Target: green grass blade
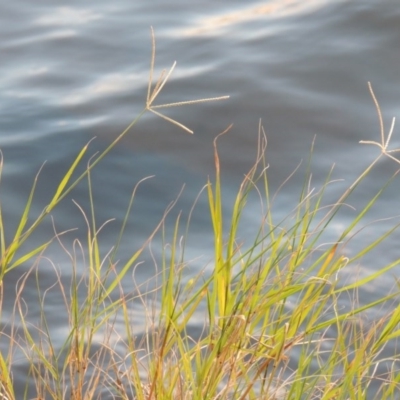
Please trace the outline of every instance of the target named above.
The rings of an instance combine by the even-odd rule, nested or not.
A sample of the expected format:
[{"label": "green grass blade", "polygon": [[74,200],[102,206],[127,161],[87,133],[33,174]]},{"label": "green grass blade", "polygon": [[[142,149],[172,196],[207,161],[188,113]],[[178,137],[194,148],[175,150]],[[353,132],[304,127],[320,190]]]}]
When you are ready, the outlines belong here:
[{"label": "green grass blade", "polygon": [[42,253],[52,242],[52,240],[45,243],[43,244],[31,251],[27,253],[14,262],[12,265],[7,268],[6,267],[5,273],[7,273],[13,269],[21,265],[31,259],[37,255]]},{"label": "green grass blade", "polygon": [[1,397],[3,397],[9,400],[14,400],[15,398],[12,376],[8,362],[4,359],[2,354],[0,352],[0,378],[1,390],[0,388]]},{"label": "green grass blade", "polygon": [[72,175],[86,152],[88,148],[89,144],[86,144],[81,150],[78,155],[73,162],[71,166],[68,170],[66,174],[65,174],[57,188],[56,192],[53,197],[46,209],[46,212],[50,212],[55,206],[59,202],[60,198],[63,193],[65,188],[68,184],[70,180]]}]

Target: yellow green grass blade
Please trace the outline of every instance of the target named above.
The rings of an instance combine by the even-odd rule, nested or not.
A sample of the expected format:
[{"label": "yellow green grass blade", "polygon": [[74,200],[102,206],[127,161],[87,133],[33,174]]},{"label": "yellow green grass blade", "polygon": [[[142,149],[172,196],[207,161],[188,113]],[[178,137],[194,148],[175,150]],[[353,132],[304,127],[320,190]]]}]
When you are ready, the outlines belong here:
[{"label": "yellow green grass blade", "polygon": [[11,373],[8,361],[4,359],[2,354],[0,352],[0,383],[1,387],[0,392],[2,397],[7,399],[12,400],[16,399],[14,392],[13,382]]},{"label": "yellow green grass blade", "polygon": [[38,178],[37,174],[32,187],[26,204],[24,209],[19,223],[15,233],[14,238],[11,243],[7,249],[2,255],[2,268],[3,274],[7,269],[15,254],[18,249],[23,242],[22,234],[28,221],[29,214]]},{"label": "yellow green grass blade", "polygon": [[53,240],[51,240],[39,246],[33,250],[26,253],[15,261],[14,263],[5,269],[4,273],[7,273],[13,269],[23,264],[29,260],[42,253],[43,253],[46,248],[51,244]]},{"label": "yellow green grass blade", "polygon": [[46,213],[50,212],[59,201],[75,170],[85,154],[88,148],[89,144],[87,144],[81,150],[64,176],[61,181],[57,188],[56,192],[53,197],[46,209]]},{"label": "yellow green grass blade", "polygon": [[162,281],[163,282],[161,290],[161,301],[160,324],[164,319],[166,326],[176,319],[174,314],[176,305],[175,281],[177,274],[175,262],[176,262],[176,243],[179,225],[180,214],[175,222],[175,226],[171,245],[167,245],[165,242],[165,226],[163,226],[162,233]]},{"label": "yellow green grass blade", "polygon": [[[1,259],[2,261],[6,251],[5,230],[5,228],[3,222],[3,214],[1,200],[0,202],[0,243]],[[3,168],[3,155],[0,149],[0,185],[1,183]],[[3,260],[2,263],[3,265]]]}]

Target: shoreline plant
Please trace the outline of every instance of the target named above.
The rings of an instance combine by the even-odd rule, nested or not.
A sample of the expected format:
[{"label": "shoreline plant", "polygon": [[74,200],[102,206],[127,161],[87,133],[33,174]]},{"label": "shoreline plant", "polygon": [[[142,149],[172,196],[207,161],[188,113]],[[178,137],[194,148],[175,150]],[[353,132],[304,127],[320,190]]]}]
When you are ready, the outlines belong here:
[{"label": "shoreline plant", "polygon": [[[206,184],[214,241],[214,256],[212,274],[201,271],[189,280],[184,277],[187,262],[179,233],[181,222],[178,216],[172,237],[165,237],[160,269],[151,290],[143,283],[137,284],[129,294],[124,291],[122,281],[134,272],[144,251],[150,244],[156,232],[163,231],[165,218],[175,204],[170,204],[152,235],[121,264],[117,262],[117,251],[125,230],[139,183],[135,187],[119,234],[106,256],[102,258],[98,238],[100,230],[95,219],[91,174],[93,169],[131,129],[144,113],[149,111],[191,133],[186,126],[160,113],[159,109],[227,98],[223,97],[159,105],[153,104],[174,70],[163,71],[153,89],[152,84],[155,59],[155,39],[152,31],[152,52],[149,83],[145,108],[134,120],[103,152],[91,159],[84,173],[73,177],[88,149],[89,144],[82,149],[61,181],[52,199],[32,224],[28,224],[37,178],[34,183],[13,238],[8,244],[0,208],[1,273],[0,278],[0,316],[4,313],[4,284],[9,272],[28,263],[33,267],[22,276],[16,287],[14,322],[8,333],[2,328],[0,338],[8,343],[9,352],[0,354],[0,399],[21,399],[21,389],[14,386],[15,352],[22,353],[29,368],[23,399],[133,399],[137,400],[180,399],[194,400],[253,399],[396,399],[400,391],[400,353],[387,357],[381,353],[388,344],[395,348],[399,334],[400,307],[394,303],[384,316],[366,324],[362,316],[372,308],[398,300],[398,290],[361,306],[356,299],[349,310],[338,307],[342,295],[357,296],[358,290],[400,264],[400,258],[361,279],[348,283],[341,281],[339,274],[373,249],[397,229],[397,225],[349,258],[344,255],[343,247],[363,218],[397,174],[393,175],[359,212],[333,243],[321,243],[322,237],[349,196],[383,156],[400,163],[394,155],[400,149],[388,150],[395,122],[386,136],[378,102],[369,84],[380,122],[380,142],[362,141],[380,147],[381,153],[331,206],[323,205],[325,191],[330,183],[330,173],[321,188],[312,188],[310,159],[296,209],[282,221],[277,221],[272,210],[273,197],[269,192],[266,136],[260,124],[258,150],[254,166],[246,175],[237,193],[230,219],[223,214],[224,202],[217,143],[221,134],[214,140],[215,178]],[[75,241],[71,250],[63,245],[62,236],[55,228],[53,237],[38,247],[20,254],[22,246],[51,212],[85,178],[89,188],[89,214],[79,207],[87,225],[86,243]],[[54,263],[54,270],[59,278],[53,287],[39,291],[40,320],[36,326],[27,321],[29,309],[22,298],[28,277],[35,273],[52,241],[58,241],[71,261],[72,278],[69,286],[65,286]],[[65,306],[70,331],[60,349],[56,347],[46,317],[46,291],[58,290]],[[251,244],[241,238],[240,223],[251,193],[258,194],[262,207],[259,227]],[[203,331],[196,336],[190,333],[190,321],[199,315],[204,319]],[[145,316],[141,333],[137,333],[134,313],[140,307]],[[82,262],[85,266],[84,273],[79,272]],[[185,235],[190,232],[190,217]]]}]

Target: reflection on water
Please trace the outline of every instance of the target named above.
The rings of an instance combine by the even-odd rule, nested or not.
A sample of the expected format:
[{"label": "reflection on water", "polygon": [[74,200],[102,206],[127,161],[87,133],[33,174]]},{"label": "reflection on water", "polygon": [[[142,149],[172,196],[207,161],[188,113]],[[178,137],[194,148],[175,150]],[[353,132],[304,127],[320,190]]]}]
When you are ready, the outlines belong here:
[{"label": "reflection on water", "polygon": [[260,18],[283,18],[293,16],[299,19],[302,13],[311,13],[324,6],[330,3],[325,0],[308,0],[304,1],[292,0],[278,0],[276,1],[270,1],[268,4],[258,5],[251,4],[246,6],[241,5],[237,11],[231,12],[225,9],[220,11],[220,15],[202,17],[193,23],[194,27],[189,28],[180,33],[184,35],[190,36],[222,34],[221,29],[224,28],[234,29],[234,25],[248,22],[252,22]]}]

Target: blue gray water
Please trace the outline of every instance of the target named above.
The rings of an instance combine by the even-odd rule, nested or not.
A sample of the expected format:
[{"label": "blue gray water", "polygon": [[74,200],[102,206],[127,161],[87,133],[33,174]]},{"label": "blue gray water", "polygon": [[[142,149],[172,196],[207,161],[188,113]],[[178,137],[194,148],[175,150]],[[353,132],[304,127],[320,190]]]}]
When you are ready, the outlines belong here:
[{"label": "blue gray water", "polygon": [[[90,147],[90,154],[105,148],[130,122],[143,107],[146,96],[151,49],[150,25],[154,27],[157,42],[156,73],[178,61],[175,71],[158,100],[164,103],[228,95],[230,100],[173,108],[165,112],[195,131],[193,136],[152,114],[147,114],[98,167],[92,175],[96,213],[99,225],[111,219],[99,236],[106,253],[114,242],[134,187],[141,178],[155,175],[140,186],[119,255],[122,260],[151,233],[168,205],[184,188],[169,222],[182,210],[184,220],[198,194],[213,171],[213,139],[231,123],[234,127],[219,143],[226,199],[225,210],[230,211],[233,195],[245,173],[255,160],[258,127],[260,118],[268,137],[267,159],[270,165],[271,191],[276,190],[302,160],[306,160],[314,137],[313,178],[317,188],[335,162],[334,178],[344,178],[328,189],[327,203],[334,202],[345,187],[349,186],[378,153],[376,148],[358,144],[360,140],[379,140],[379,122],[366,82],[372,82],[387,127],[400,110],[400,7],[391,0],[354,2],[329,0],[220,2],[144,1],[72,1],[62,6],[50,1],[0,1],[0,146],[5,160],[1,186],[1,199],[7,239],[12,236],[35,176],[42,165],[33,210],[38,215],[55,189],[58,181],[82,146],[96,136]],[[378,202],[364,222],[382,220],[366,227],[346,249],[349,255],[398,222],[382,219],[398,215],[400,196],[397,178]],[[212,259],[211,233],[205,193],[199,197],[186,252],[194,270],[202,268]],[[88,211],[87,186],[81,184],[53,215],[56,231],[80,228],[64,237],[67,247],[75,237],[85,239],[84,219],[72,199]],[[398,235],[394,234],[381,245],[378,252],[363,259],[347,273],[346,280],[370,273],[399,258]],[[386,159],[380,163],[350,200],[352,205],[359,210],[399,165]],[[54,269],[61,270],[65,280],[71,275],[71,264],[61,246],[53,246],[46,255],[51,259],[39,268],[39,284],[46,289],[55,281]],[[300,172],[283,188],[275,203],[276,217],[282,218],[295,207],[303,180]],[[56,291],[48,293],[47,316],[49,325],[62,342],[64,321],[60,316],[61,301]],[[388,292],[399,272],[399,267],[361,292],[361,303]],[[15,297],[14,285],[33,265],[27,265],[8,274],[5,320],[10,316]],[[33,322],[38,319],[36,283],[33,275],[25,284],[24,296]],[[349,207],[333,225],[329,233],[332,241],[355,214]],[[259,224],[259,208],[255,205],[246,212],[244,235]],[[38,245],[53,233],[53,223],[49,218],[28,245]],[[135,278],[139,281],[150,277],[155,269],[138,268]],[[400,135],[395,128],[391,145],[400,148]],[[156,258],[160,252],[157,238],[152,247]],[[21,363],[21,380],[25,374]]]}]

